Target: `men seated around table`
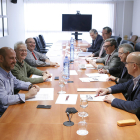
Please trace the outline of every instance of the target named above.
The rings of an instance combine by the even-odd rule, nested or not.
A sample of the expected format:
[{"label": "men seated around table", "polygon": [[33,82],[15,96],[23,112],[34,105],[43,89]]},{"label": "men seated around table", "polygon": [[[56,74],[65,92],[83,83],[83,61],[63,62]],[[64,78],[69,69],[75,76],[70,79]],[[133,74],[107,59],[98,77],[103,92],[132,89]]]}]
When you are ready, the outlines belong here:
[{"label": "men seated around table", "polygon": [[[117,43],[115,39],[111,38],[107,39],[106,39],[104,44],[103,47],[105,50],[107,55],[103,58],[100,58],[96,59],[96,62],[92,60],[89,60],[89,63],[93,65],[95,68],[99,69],[103,68],[101,69],[109,69],[113,67],[118,67],[121,63],[120,58],[118,56]],[[104,67],[103,65],[98,65],[95,63],[104,63]]]},{"label": "men seated around table", "polygon": [[[16,59],[17,61],[14,67],[15,68],[11,70],[12,74],[18,79],[26,82],[30,82],[33,83],[33,84],[42,82],[51,77],[51,76],[47,70],[45,71],[44,72],[27,64],[24,60],[26,58],[27,54],[27,49],[26,45],[22,42],[19,42],[14,45],[14,49],[16,53]],[[31,74],[39,75],[42,77],[36,78],[30,78]]]},{"label": "men seated around table", "polygon": [[[96,91],[97,95],[102,96],[102,95],[106,95],[104,99],[105,102],[109,103],[114,107],[116,107],[124,110],[129,112],[133,112],[131,111],[134,110],[140,107],[140,60],[140,52],[131,52],[127,57],[125,65],[128,71],[128,73],[134,77],[134,79],[132,79],[126,82],[114,85],[109,88],[101,88]],[[120,99],[116,98],[111,94],[116,93],[120,93],[123,92],[127,92],[128,94],[127,101]]]},{"label": "men seated around table", "polygon": [[99,50],[88,56],[94,57],[98,57],[101,58],[106,56],[106,51],[104,50],[103,45],[105,40],[111,37],[112,33],[112,29],[109,27],[104,27],[102,31],[103,42],[102,43]]},{"label": "men seated around table", "polygon": [[[29,82],[27,82],[21,81],[17,79],[12,75],[11,71],[14,67],[16,62],[16,54],[14,50],[8,47],[4,47],[0,49],[0,114],[2,115],[8,107],[10,105],[21,103],[22,103],[26,102],[24,101],[35,96],[39,90],[39,87],[37,85],[33,85]],[[27,90],[29,91],[25,94],[18,94],[14,95],[14,88],[23,90]]]},{"label": "men seated around table", "polygon": [[90,35],[92,39],[92,43],[91,47],[87,48],[82,48],[80,49],[84,52],[93,52],[93,53],[99,50],[101,45],[103,41],[103,40],[102,36],[99,35],[96,29],[92,29],[88,32],[90,32]]},{"label": "men seated around table", "polygon": [[128,44],[124,43],[126,44],[122,44],[119,46],[118,55],[119,56],[122,63],[117,67],[113,67],[113,68],[107,70],[103,69],[99,69],[99,71],[98,69],[99,73],[103,73],[107,74],[109,73],[112,75],[107,79],[110,80],[115,81],[116,83],[116,84],[125,82],[129,80],[130,79],[132,79],[132,76],[129,74],[128,73],[127,68],[126,68],[124,63],[126,62],[126,59],[128,55],[129,54],[135,51],[134,50],[134,49],[132,45]]},{"label": "men seated around table", "polygon": [[27,38],[25,42],[27,46],[27,58],[26,56],[25,60],[30,66],[37,67],[52,66],[58,66],[60,65],[56,62],[51,62],[47,56],[41,53],[34,50],[36,45],[35,40],[32,38]]}]

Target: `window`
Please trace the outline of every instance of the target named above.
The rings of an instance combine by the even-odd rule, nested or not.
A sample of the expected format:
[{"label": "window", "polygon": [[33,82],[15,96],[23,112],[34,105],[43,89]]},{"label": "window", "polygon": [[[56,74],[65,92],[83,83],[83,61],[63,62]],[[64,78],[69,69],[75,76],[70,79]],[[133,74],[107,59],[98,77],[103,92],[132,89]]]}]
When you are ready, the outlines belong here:
[{"label": "window", "polygon": [[[70,39],[71,35],[71,32],[62,32],[62,14],[76,14],[76,11],[80,11],[81,14],[92,14],[92,28],[94,28],[98,30],[98,32],[101,32],[103,27],[107,26],[111,27],[113,32],[114,32],[114,14],[115,4],[111,2],[107,2],[103,3],[99,2],[52,2],[54,1],[48,2],[33,2],[32,0],[28,0],[25,4],[25,18],[26,38],[29,37],[37,36],[42,33],[46,41],[49,40],[52,42],[58,40],[66,40]],[[79,36],[79,38],[82,38],[86,40],[91,40],[89,33],[85,32],[84,32],[82,36]]]}]

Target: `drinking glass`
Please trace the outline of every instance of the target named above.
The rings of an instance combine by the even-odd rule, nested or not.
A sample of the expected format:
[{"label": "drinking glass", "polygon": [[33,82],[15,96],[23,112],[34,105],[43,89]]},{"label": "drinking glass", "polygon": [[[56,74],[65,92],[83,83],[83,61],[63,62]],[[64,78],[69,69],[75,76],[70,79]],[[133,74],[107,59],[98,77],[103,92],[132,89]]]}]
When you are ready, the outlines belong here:
[{"label": "drinking glass", "polygon": [[82,117],[83,120],[83,117],[87,117],[88,115],[87,111],[86,113],[85,110],[85,109],[88,105],[88,100],[86,96],[85,97],[81,97],[80,100],[80,107],[84,108],[83,109],[83,112],[79,112],[78,114],[81,118]]},{"label": "drinking glass", "polygon": [[65,84],[67,84],[67,79],[68,81],[66,73],[62,70],[61,72],[61,76],[64,81]]},{"label": "drinking glass", "polygon": [[61,87],[61,91],[57,92],[60,94],[65,94],[67,92],[63,91],[62,92],[62,88],[65,86],[65,82],[64,79],[60,79],[59,82],[59,86]]},{"label": "drinking glass", "polygon": [[87,124],[84,120],[83,122],[79,122],[78,124],[79,130],[77,130],[77,134],[83,136],[88,134],[88,132],[86,128],[87,128]]},{"label": "drinking glass", "polygon": [[75,49],[75,62],[78,62],[78,52],[79,54],[77,47]]}]

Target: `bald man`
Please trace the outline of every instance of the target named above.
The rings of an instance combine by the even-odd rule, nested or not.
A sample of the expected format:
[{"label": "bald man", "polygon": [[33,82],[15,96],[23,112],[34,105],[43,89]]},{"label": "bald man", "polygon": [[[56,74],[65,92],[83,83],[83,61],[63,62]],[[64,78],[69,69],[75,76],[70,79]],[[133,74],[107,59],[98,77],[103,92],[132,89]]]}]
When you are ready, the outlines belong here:
[{"label": "bald man", "polygon": [[[97,95],[102,96],[102,95],[106,95],[106,98],[105,96],[104,101],[109,103],[114,107],[116,107],[124,110],[129,112],[133,112],[131,111],[134,110],[140,107],[140,52],[132,52],[134,53],[130,53],[127,57],[125,65],[128,71],[128,73],[134,77],[135,78],[124,83],[121,83],[117,85],[115,85],[109,88],[101,88],[96,91]],[[122,93],[120,92],[124,92],[128,93],[127,101],[116,98],[111,94],[116,93]]]},{"label": "bald man", "polygon": [[[0,49],[0,116],[4,113],[8,106],[11,105],[19,103],[24,103],[26,99],[27,99],[31,98],[35,96],[39,90],[39,87],[37,85],[31,86],[33,85],[29,82],[24,82],[17,79],[12,75],[11,71],[14,67],[16,62],[16,55],[14,50],[10,48],[6,47],[4,47]],[[18,94],[14,95],[14,88],[19,89],[26,90],[30,90],[25,94]]]},{"label": "bald man", "polygon": [[56,62],[51,62],[47,56],[41,53],[34,50],[36,45],[35,40],[32,38],[27,38],[25,42],[27,46],[27,55],[25,59],[26,62],[31,66],[35,67],[39,67],[54,66],[58,66],[60,65]]}]

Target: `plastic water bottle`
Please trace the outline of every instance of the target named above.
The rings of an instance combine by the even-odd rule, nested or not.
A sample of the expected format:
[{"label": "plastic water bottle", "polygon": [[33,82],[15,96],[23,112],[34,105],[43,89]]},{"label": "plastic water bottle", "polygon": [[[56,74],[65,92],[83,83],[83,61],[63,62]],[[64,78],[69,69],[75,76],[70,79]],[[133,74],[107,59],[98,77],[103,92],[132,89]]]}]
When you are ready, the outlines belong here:
[{"label": "plastic water bottle", "polygon": [[73,62],[74,60],[74,42],[72,37],[71,36],[70,45],[70,61]]},{"label": "plastic water bottle", "polygon": [[68,80],[70,76],[69,67],[69,61],[68,56],[65,56],[65,58],[63,64],[63,71],[65,75],[65,79]]}]

